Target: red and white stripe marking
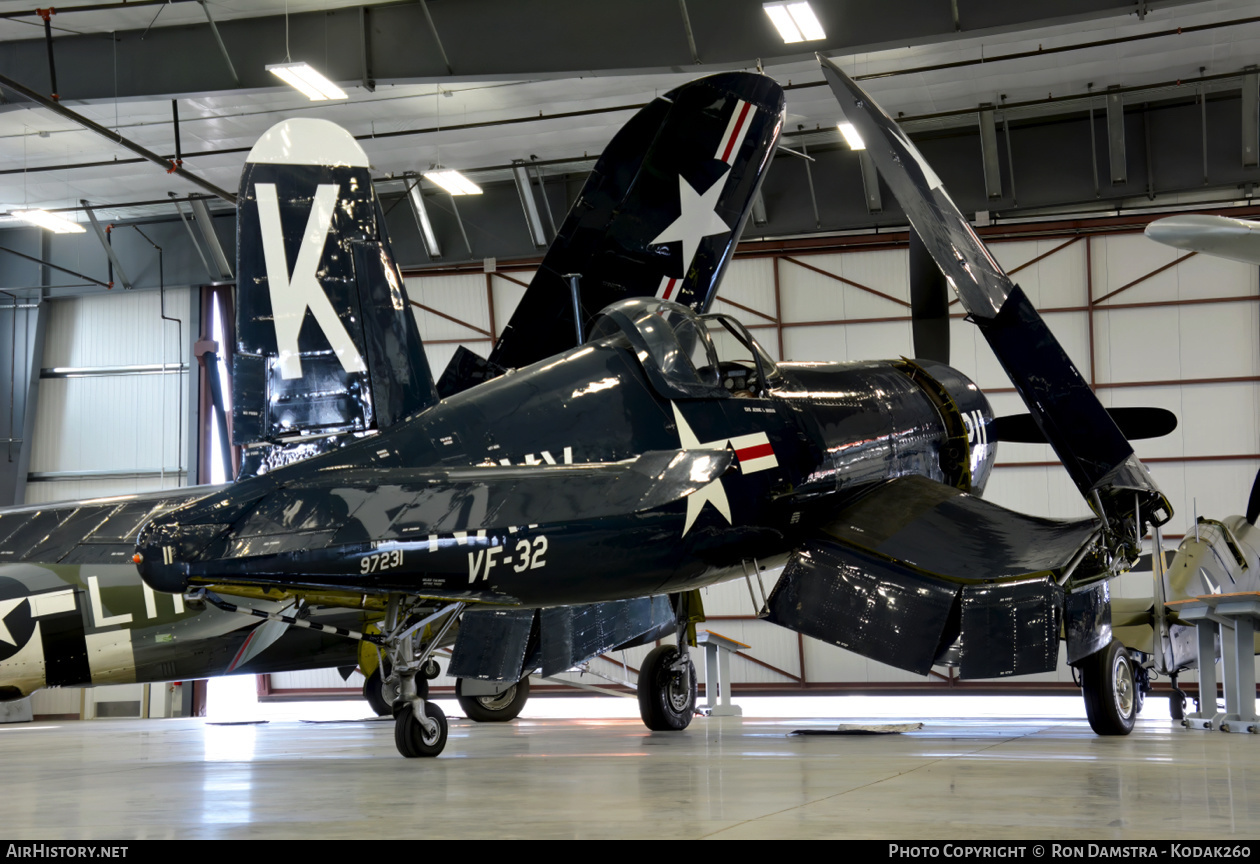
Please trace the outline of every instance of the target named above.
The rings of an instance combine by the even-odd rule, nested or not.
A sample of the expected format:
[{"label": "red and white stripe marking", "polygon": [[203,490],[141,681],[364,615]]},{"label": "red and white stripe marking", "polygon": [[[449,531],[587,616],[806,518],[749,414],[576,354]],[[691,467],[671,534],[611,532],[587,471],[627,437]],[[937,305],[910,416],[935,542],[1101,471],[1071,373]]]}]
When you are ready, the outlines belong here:
[{"label": "red and white stripe marking", "polygon": [[732,160],[739,149],[751,123],[752,115],[756,111],[750,103],[743,100],[737,100],[727,127],[715,154],[715,158],[728,164],[732,164]]},{"label": "red and white stripe marking", "polygon": [[684,279],[677,277],[663,276],[655,296],[661,299],[668,300],[675,299],[675,295]]},{"label": "red and white stripe marking", "polygon": [[729,438],[730,445],[734,450],[742,473],[746,475],[778,467],[778,463],[771,444],[765,431]]}]

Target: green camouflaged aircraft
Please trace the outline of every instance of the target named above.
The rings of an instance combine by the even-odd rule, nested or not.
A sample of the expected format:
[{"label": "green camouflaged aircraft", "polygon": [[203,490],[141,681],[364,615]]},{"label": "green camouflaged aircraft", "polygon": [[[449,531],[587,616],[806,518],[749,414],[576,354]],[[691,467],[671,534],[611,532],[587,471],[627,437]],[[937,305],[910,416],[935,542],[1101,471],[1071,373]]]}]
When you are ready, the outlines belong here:
[{"label": "green camouflaged aircraft", "polygon": [[[323,610],[311,594],[298,598],[276,592],[254,598],[254,609],[296,616],[297,624],[249,617],[187,602],[178,595],[160,594],[141,582],[132,559],[135,531],[155,514],[205,494],[205,486],[194,493],[172,496],[170,492],[82,503],[99,525],[91,534],[96,543],[82,546],[55,565],[22,563],[21,543],[10,543],[0,555],[0,701],[21,698],[40,688],[184,680],[238,673],[262,673],[357,665],[357,642],[344,638],[345,629],[363,630],[373,616],[370,611]],[[6,510],[0,518],[0,534],[16,533],[29,538],[31,550],[53,548],[64,538],[82,539],[88,526],[63,523],[42,528],[40,506]],[[374,650],[367,670],[369,676],[375,667]]]}]

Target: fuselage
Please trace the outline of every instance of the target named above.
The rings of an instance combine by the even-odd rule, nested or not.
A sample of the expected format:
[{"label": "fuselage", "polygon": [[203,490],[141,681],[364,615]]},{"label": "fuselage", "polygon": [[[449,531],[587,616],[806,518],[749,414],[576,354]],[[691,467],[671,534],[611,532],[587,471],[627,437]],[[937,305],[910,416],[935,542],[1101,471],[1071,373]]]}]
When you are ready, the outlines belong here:
[{"label": "fuselage", "polygon": [[[0,564],[0,700],[22,697],[40,688],[187,680],[236,673],[263,673],[356,664],[356,654],[353,642],[308,630],[268,627],[251,618],[220,611],[204,605],[187,605],[180,596],[159,593],[141,582],[133,564]],[[340,610],[335,623],[356,625],[342,620],[350,613]]]},{"label": "fuselage", "polygon": [[[949,366],[908,362],[728,364],[696,374],[696,365],[666,367],[653,353],[621,337],[599,340],[453,396],[391,429],[334,452],[240,482],[218,499],[163,516],[173,523],[166,534],[141,537],[142,574],[155,588],[178,591],[197,583],[275,584],[376,593],[397,592],[534,606],[567,605],[687,590],[737,575],[754,562],[773,564],[845,502],[890,479],[913,473],[979,493],[996,453],[986,434],[993,415],[977,387]],[[622,462],[652,451],[733,450],[732,469],[698,491],[651,509],[610,507],[611,490],[574,472],[572,483],[523,485],[505,466],[570,466]],[[429,479],[430,493],[409,470],[467,468],[459,481]],[[726,390],[741,369],[761,379],[751,390]],[[212,542],[204,539],[225,520],[230,512],[233,526]]]}]

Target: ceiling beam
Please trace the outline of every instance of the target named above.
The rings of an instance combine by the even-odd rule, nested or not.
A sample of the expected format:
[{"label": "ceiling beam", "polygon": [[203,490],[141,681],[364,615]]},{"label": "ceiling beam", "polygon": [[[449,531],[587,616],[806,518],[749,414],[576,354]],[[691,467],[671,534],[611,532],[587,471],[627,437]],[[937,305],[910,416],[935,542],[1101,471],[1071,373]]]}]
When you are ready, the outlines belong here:
[{"label": "ceiling beam", "polygon": [[[289,55],[312,63],[330,78],[344,84],[361,85],[366,67],[375,82],[394,83],[550,77],[691,69],[700,57],[714,69],[809,60],[815,51],[842,54],[938,42],[979,35],[1131,14],[1132,0],[1048,0],[1035,4],[970,1],[959,29],[950,5],[937,0],[902,0],[897,16],[866,0],[818,0],[815,7],[829,37],[816,42],[783,45],[757,0],[666,0],[598,4],[576,0],[464,0],[457,2],[371,4],[288,15]],[[220,12],[213,21],[78,35],[56,35],[59,95],[66,100],[119,99],[278,88],[265,66],[286,56],[286,23],[284,14],[232,19]],[[0,73],[27,78],[35,88],[48,92],[47,45],[43,39],[7,40],[0,55]],[[76,7],[57,8],[59,19],[73,24]],[[661,27],[661,21],[677,21],[683,8],[689,27]],[[1164,6],[1196,5],[1207,0],[1169,0]]]}]

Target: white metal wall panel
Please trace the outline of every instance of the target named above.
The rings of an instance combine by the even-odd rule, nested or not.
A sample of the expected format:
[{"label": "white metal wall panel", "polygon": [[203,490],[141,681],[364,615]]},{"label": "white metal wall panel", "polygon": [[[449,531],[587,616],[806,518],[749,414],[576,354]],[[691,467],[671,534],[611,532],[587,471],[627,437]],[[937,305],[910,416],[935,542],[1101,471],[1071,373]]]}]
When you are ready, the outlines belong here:
[{"label": "white metal wall panel", "polygon": [[847,359],[849,354],[848,345],[848,335],[849,327],[838,325],[791,327],[784,330],[784,359],[795,361],[819,361]]},{"label": "white metal wall panel", "polygon": [[31,460],[31,472],[142,469],[179,469],[186,461],[185,445],[180,430],[187,431],[185,418],[188,393],[184,376],[177,374],[153,374],[51,379],[42,380]]},{"label": "white metal wall panel", "polygon": [[509,274],[493,274],[492,281],[495,326],[494,331],[496,337],[500,335],[509,321],[526,290],[520,283],[529,284],[534,276],[534,272],[514,272]]},{"label": "white metal wall panel", "polygon": [[[51,303],[43,363],[44,367],[81,367],[163,363],[163,331],[167,363],[176,364],[187,359],[180,346],[176,324],[160,319],[161,299],[158,291],[128,292],[117,291]],[[165,291],[165,315],[182,320],[182,334],[186,344],[190,335],[186,319],[189,302],[188,288]]]},{"label": "white metal wall panel", "polygon": [[[753,336],[772,358],[780,360],[777,334],[771,325],[776,319],[776,301],[774,287],[774,259],[761,258],[733,261],[727,269],[711,311],[731,315],[749,328]],[[749,312],[745,309],[755,309],[760,315]],[[746,308],[741,310],[735,303]]]},{"label": "white metal wall panel", "polygon": [[[904,305],[843,283],[836,279],[784,260],[780,265],[780,287],[783,321],[847,320],[905,315],[909,311]],[[872,251],[838,254],[803,256],[798,259],[811,266],[909,303],[907,255],[898,251]]]},{"label": "white metal wall panel", "polygon": [[[1064,247],[1065,240],[1055,239],[995,243],[990,246],[993,256],[1008,273],[1014,271],[1011,277],[1024,291],[1034,305],[1040,309],[1055,307],[1077,307],[1087,305],[1087,283],[1085,277],[1086,246],[1082,239]],[[1029,263],[1045,255],[1035,263]]]},{"label": "white metal wall panel", "polygon": [[985,499],[1013,510],[1041,517],[1067,519],[1084,518],[1092,514],[1062,465],[1023,467],[998,467],[993,471],[984,494]]},{"label": "white metal wall panel", "polygon": [[36,691],[31,697],[32,712],[36,715],[68,715],[79,716],[81,704],[84,699],[84,693],[78,688],[55,688]]},{"label": "white metal wall panel", "polygon": [[[438,277],[410,277],[405,280],[410,299],[488,332],[489,328],[488,301],[484,274],[461,274]],[[483,340],[481,354],[488,345],[488,338],[464,325],[436,315],[427,314],[413,306],[421,338],[426,341],[455,339],[467,342],[470,347]]]},{"label": "white metal wall panel", "polygon": [[29,483],[27,487],[26,503],[31,505],[76,500],[83,500],[160,491],[182,485],[174,476],[168,475],[164,481],[159,477],[113,477],[79,480],[55,480]]},{"label": "white metal wall panel", "polygon": [[[40,481],[27,484],[27,501],[33,503],[149,491],[183,485],[180,469],[186,467],[188,374],[174,371],[163,374],[118,374],[41,380],[29,469],[36,473],[111,471],[171,471],[166,477],[121,477],[71,481]],[[182,325],[160,319],[162,299],[157,292],[118,292],[59,301],[51,304],[42,368],[87,368],[186,363],[190,334],[187,319],[189,296],[187,288],[165,291],[165,315],[179,319]]]}]

